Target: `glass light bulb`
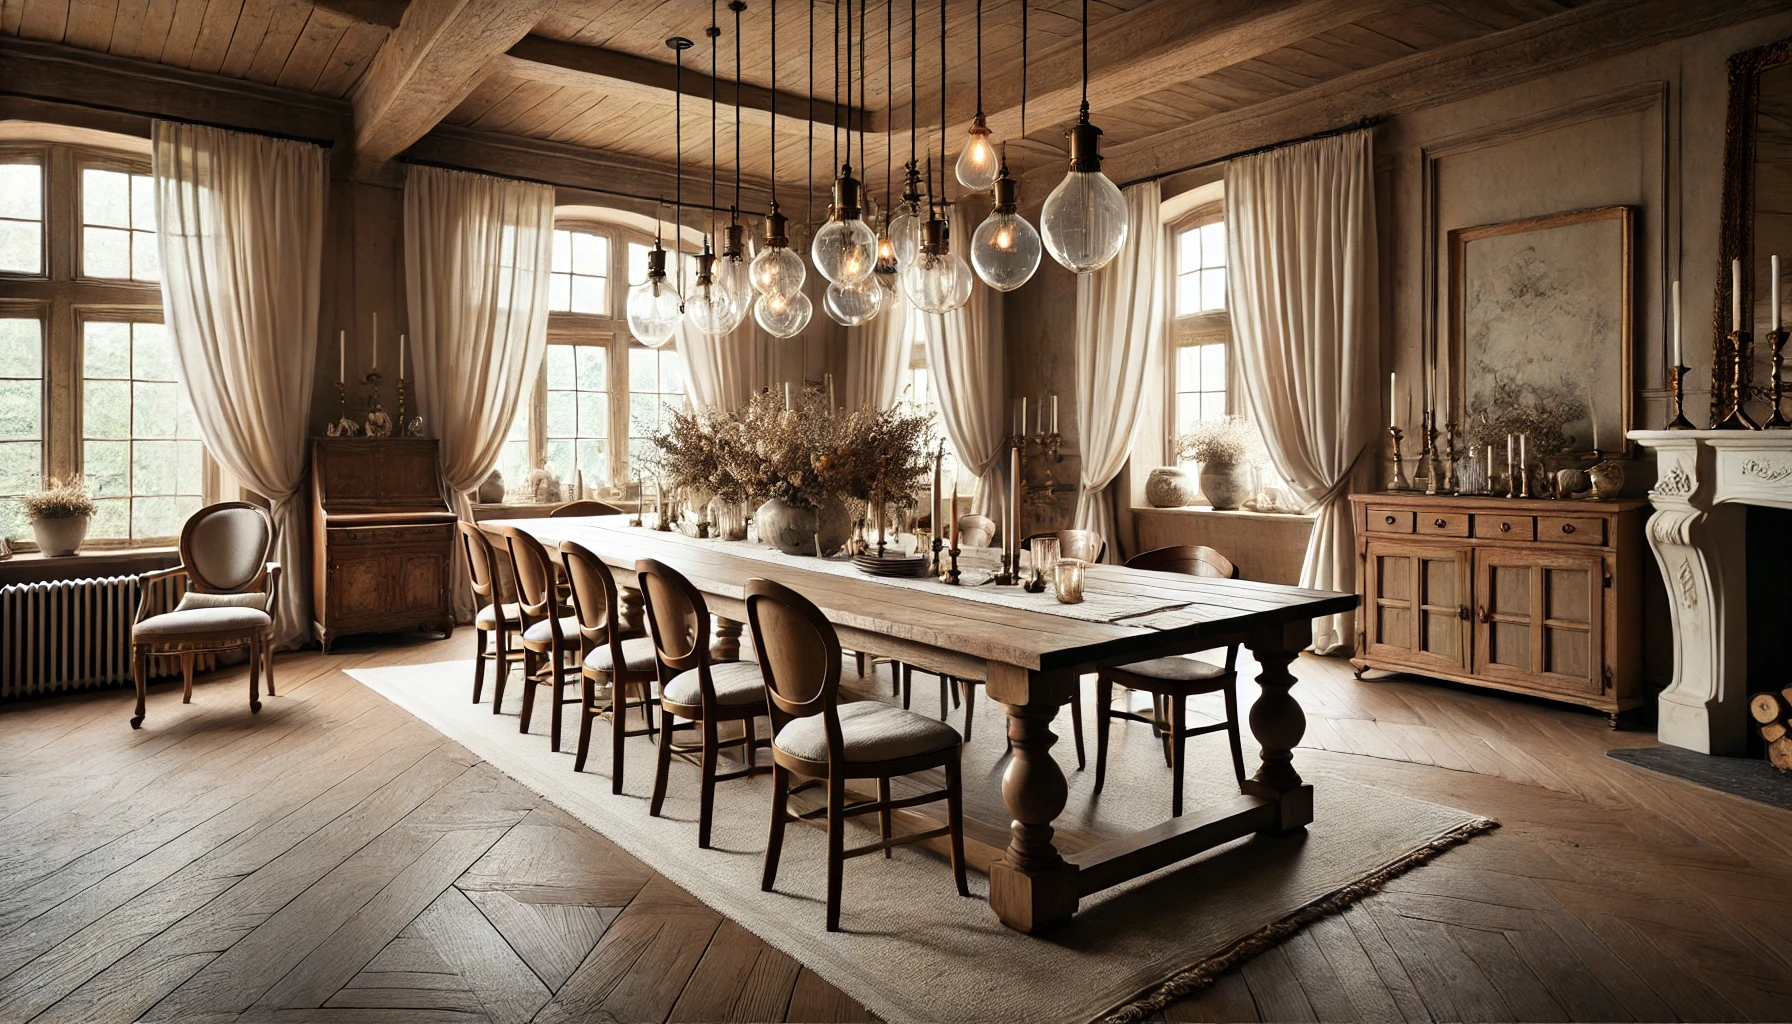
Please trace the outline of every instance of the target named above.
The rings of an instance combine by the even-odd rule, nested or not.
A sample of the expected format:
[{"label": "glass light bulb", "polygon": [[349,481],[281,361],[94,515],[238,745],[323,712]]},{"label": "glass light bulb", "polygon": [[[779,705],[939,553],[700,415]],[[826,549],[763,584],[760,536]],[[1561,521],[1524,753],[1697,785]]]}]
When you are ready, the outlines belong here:
[{"label": "glass light bulb", "polygon": [[1042,208],[1040,230],[1046,248],[1059,263],[1076,273],[1086,273],[1105,266],[1119,251],[1127,235],[1127,215],[1124,197],[1112,181],[1099,171],[1073,171],[1049,195]]},{"label": "glass light bulb", "polygon": [[970,248],[971,262],[979,278],[992,288],[1002,292],[1012,291],[1028,281],[1035,272],[1041,259],[1041,240],[1037,231],[1017,213],[993,211],[975,230]]},{"label": "glass light bulb", "polygon": [[789,297],[772,294],[762,294],[754,305],[754,317],[759,326],[769,334],[781,339],[793,337],[802,331],[812,319],[813,307],[811,301],[804,292],[798,291]]},{"label": "glass light bulb", "polygon": [[712,282],[700,283],[695,286],[692,294],[685,299],[685,315],[695,329],[708,336],[719,336],[727,333],[739,324],[737,320],[730,324],[732,313],[730,297],[718,286]]},{"label": "glass light bulb", "polygon": [[746,319],[756,292],[751,283],[749,266],[744,258],[724,256],[717,261],[714,272],[715,282],[729,303],[727,331],[731,331]]},{"label": "glass light bulb", "polygon": [[956,164],[955,177],[968,191],[981,192],[992,188],[999,174],[1000,162],[996,149],[990,142],[991,131],[979,122],[970,128],[965,146]]},{"label": "glass light bulb", "polygon": [[873,280],[867,279],[853,285],[831,284],[824,295],[824,307],[830,318],[843,326],[851,327],[860,325],[873,319],[880,311],[884,294],[883,289]]},{"label": "glass light bulb", "polygon": [[646,281],[630,289],[627,301],[627,317],[631,334],[645,345],[654,348],[662,347],[673,336],[681,317],[679,293],[664,279],[651,277]]},{"label": "glass light bulb", "polygon": [[816,268],[829,282],[850,285],[862,283],[871,274],[875,266],[877,242],[876,234],[860,218],[829,221],[817,231],[811,247],[811,256]]},{"label": "glass light bulb", "polygon": [[893,246],[895,261],[899,267],[906,267],[915,260],[919,247],[921,218],[916,204],[905,201],[896,207],[885,230]]},{"label": "glass light bulb", "polygon": [[956,253],[938,254],[923,253],[902,274],[903,289],[914,306],[924,312],[940,314],[962,307],[968,300],[972,284],[972,271]]},{"label": "glass light bulb", "polygon": [[800,291],[806,276],[806,268],[801,258],[788,248],[780,246],[763,249],[752,262],[750,272],[753,287],[762,294],[776,294],[786,298]]}]

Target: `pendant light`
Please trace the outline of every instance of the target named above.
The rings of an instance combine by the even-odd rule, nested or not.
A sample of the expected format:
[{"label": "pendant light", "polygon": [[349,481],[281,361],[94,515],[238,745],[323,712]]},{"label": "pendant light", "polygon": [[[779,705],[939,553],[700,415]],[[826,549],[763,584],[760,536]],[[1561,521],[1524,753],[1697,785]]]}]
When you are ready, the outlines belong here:
[{"label": "pendant light", "polygon": [[[1009,174],[1004,152],[995,184],[994,207],[990,215],[975,231],[970,247],[971,263],[979,278],[992,288],[1002,292],[1011,291],[1026,283],[1036,271],[1040,261],[1042,246],[1039,234],[1017,211],[1017,184]],[[1020,113],[1020,138],[1025,139],[1027,88],[1027,0],[1022,0],[1022,81]]]},{"label": "pendant light", "polygon": [[[847,152],[835,181],[833,192],[833,204],[829,220],[816,234],[811,247],[811,258],[817,270],[831,283],[845,287],[865,283],[875,269],[877,236],[862,220],[860,182],[852,176],[849,134]],[[847,2],[847,37],[849,50],[851,33],[851,5]],[[848,73],[846,109],[851,110],[852,79]],[[835,102],[837,112],[839,96],[836,90]]]},{"label": "pendant light", "polygon": [[1078,121],[1068,132],[1070,172],[1046,199],[1041,212],[1041,231],[1045,246],[1059,263],[1076,273],[1087,273],[1106,265],[1119,251],[1127,235],[1126,204],[1120,190],[1100,170],[1099,138],[1103,132],[1090,123],[1087,95],[1088,73],[1088,0],[1082,2],[1082,101]]},{"label": "pendant light", "polygon": [[940,40],[941,62],[941,163],[937,206],[930,201],[932,216],[924,225],[916,261],[904,272],[903,284],[911,303],[924,312],[945,313],[962,307],[968,300],[972,286],[972,272],[961,257],[951,251],[949,229],[946,219],[945,170],[944,159],[946,141],[945,92],[945,54],[946,10],[942,2]]},{"label": "pendant light", "polygon": [[[970,128],[965,146],[956,165],[956,176],[961,185],[972,192],[984,192],[993,187],[999,174],[999,165],[996,151],[990,140],[991,132],[986,123],[982,100],[982,0],[976,0],[976,83],[977,110]],[[944,88],[944,69],[942,69],[942,88]]]},{"label": "pendant light", "polygon": [[695,328],[706,336],[717,337],[728,333],[738,326],[746,308],[736,303],[716,274],[717,257],[712,248],[713,221],[717,197],[717,138],[716,129],[719,113],[717,93],[717,67],[719,27],[713,22],[717,4],[712,0],[712,24],[705,30],[712,43],[711,82],[712,115],[711,120],[711,192],[710,203],[711,231],[706,231],[703,250],[697,257],[698,273],[691,293],[685,299],[685,315]]},{"label": "pendant light", "polygon": [[[667,284],[665,266],[666,252],[662,247],[656,218],[656,243],[648,255],[647,279],[630,290],[626,306],[631,335],[649,348],[659,348],[671,339],[683,314],[683,302],[676,287]],[[682,201],[682,126],[681,109],[682,53],[694,44],[688,38],[675,36],[666,40],[666,45],[674,50],[676,58],[675,85],[675,181],[674,254],[680,252],[679,236]]]},{"label": "pendant light", "polygon": [[[874,278],[886,292],[894,293],[898,285],[900,268],[896,253],[896,248],[890,229],[896,212],[893,208],[882,222],[878,237],[877,260],[874,270]],[[893,15],[895,0],[890,0],[886,7],[886,67],[885,198],[888,203],[891,186],[891,168],[893,141],[890,123],[893,118]],[[864,52],[861,46],[861,69],[864,61]]]},{"label": "pendant light", "polygon": [[[915,90],[916,78],[916,0],[910,0],[910,59],[909,63],[910,109],[910,154],[906,165],[905,186],[901,202],[892,213],[887,232],[894,250],[895,262],[900,270],[910,265],[917,257],[923,213],[921,205],[920,176],[916,148],[917,135]],[[896,0],[891,0],[892,9]]]},{"label": "pendant light", "polygon": [[[790,250],[785,217],[777,205],[776,118],[775,101],[772,105],[770,145],[772,197],[765,229],[765,246],[752,263],[752,282],[760,294],[754,305],[754,320],[761,328],[776,338],[785,339],[796,336],[809,324],[813,311],[812,303],[802,289],[806,271],[803,260]],[[771,8],[771,91],[776,97],[777,42],[776,13],[777,0],[769,0]]]},{"label": "pendant light", "polygon": [[[831,282],[824,295],[823,308],[834,322],[847,327],[859,326],[873,319],[880,310],[884,291],[875,279],[877,236],[860,217],[858,183],[850,177],[852,140],[849,121],[844,129],[846,152],[841,174],[836,183],[833,217],[817,236],[815,244],[817,266]],[[846,15],[846,117],[852,109],[852,0],[844,0]],[[830,247],[839,260],[833,274],[823,265],[821,255],[824,247]],[[858,248],[862,239],[869,239],[870,245],[861,252]]]},{"label": "pendant light", "polygon": [[[735,40],[734,67],[735,72],[734,197],[729,209],[730,219],[722,252],[715,269],[716,282],[728,299],[730,331],[744,322],[756,293],[750,280],[746,238],[748,229],[738,221],[741,182],[741,14],[747,6],[744,0],[730,0],[728,6],[734,15]],[[712,121],[712,139],[715,130]]]}]

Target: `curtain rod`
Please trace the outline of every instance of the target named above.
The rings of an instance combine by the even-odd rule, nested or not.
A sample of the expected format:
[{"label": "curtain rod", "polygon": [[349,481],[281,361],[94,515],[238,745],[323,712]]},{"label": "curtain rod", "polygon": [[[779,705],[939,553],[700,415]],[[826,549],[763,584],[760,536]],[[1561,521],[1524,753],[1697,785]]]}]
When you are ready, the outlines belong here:
[{"label": "curtain rod", "polygon": [[[477,174],[573,190],[661,205],[672,205],[660,197],[633,193],[584,185],[576,185],[544,179],[508,174],[500,174],[480,168],[471,168],[446,162],[401,156],[397,162]],[[684,202],[684,208],[715,213],[729,213],[728,208],[698,203]]]},{"label": "curtain rod", "polygon": [[1163,171],[1130,180],[1119,185],[1122,189],[1147,182],[1156,181],[1182,173],[1278,149],[1371,128],[1387,121],[1392,117],[1384,114],[1365,117],[1348,125],[1317,132],[1304,136],[1236,152],[1190,165]]}]

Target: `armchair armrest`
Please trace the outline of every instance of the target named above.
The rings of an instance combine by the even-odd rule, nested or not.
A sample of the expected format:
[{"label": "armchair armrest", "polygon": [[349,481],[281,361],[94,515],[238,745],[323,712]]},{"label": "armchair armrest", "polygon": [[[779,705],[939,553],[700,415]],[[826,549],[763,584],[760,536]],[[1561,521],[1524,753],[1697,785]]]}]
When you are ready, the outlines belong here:
[{"label": "armchair armrest", "polygon": [[138,579],[141,587],[140,597],[134,623],[139,623],[148,617],[148,612],[152,591],[152,585],[170,578],[187,576],[188,572],[185,566],[181,565],[140,575]]},{"label": "armchair armrest", "polygon": [[268,596],[265,609],[271,620],[277,617],[277,606],[279,595],[279,587],[282,570],[281,562],[269,561],[264,565],[265,591]]}]

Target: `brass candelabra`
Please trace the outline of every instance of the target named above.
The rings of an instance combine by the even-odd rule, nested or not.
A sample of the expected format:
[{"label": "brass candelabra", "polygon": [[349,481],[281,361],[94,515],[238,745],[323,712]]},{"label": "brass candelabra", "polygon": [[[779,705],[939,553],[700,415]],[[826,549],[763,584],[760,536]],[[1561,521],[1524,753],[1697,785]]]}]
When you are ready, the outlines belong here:
[{"label": "brass candelabra", "polygon": [[1684,396],[1685,377],[1691,368],[1683,365],[1678,365],[1671,368],[1670,373],[1671,399],[1673,403],[1674,416],[1665,429],[1676,430],[1694,429],[1694,425],[1684,414]]},{"label": "brass candelabra", "polygon": [[1772,411],[1770,416],[1762,425],[1764,429],[1779,429],[1792,428],[1792,420],[1784,416],[1781,411],[1781,401],[1783,389],[1783,349],[1788,337],[1788,331],[1781,329],[1767,333],[1766,338],[1771,348],[1771,363],[1769,397],[1772,404]]},{"label": "brass candelabra", "polygon": [[340,380],[333,385],[337,393],[339,409],[339,416],[337,420],[326,427],[326,435],[332,437],[347,437],[358,436],[361,432],[360,424],[348,417],[346,405],[346,383]]},{"label": "brass candelabra", "polygon": [[[1062,435],[1058,431],[1040,431],[1012,435],[1006,441],[1014,453],[1014,499],[1000,569],[990,582],[1000,586],[1024,585],[1020,564],[1020,516],[1022,507],[1033,508],[1055,507],[1052,495],[1055,488],[1055,477],[1050,467],[1062,461]],[[1043,461],[1042,483],[1031,483],[1031,468],[1035,458]]]},{"label": "brass candelabra", "polygon": [[1728,412],[1713,425],[1713,429],[1728,430],[1756,430],[1761,429],[1742,407],[1747,393],[1745,374],[1752,348],[1751,332],[1739,331],[1730,332],[1719,354],[1718,365],[1726,365],[1727,373],[1723,382]]},{"label": "brass candelabra", "polygon": [[1459,482],[1456,470],[1456,463],[1462,454],[1457,445],[1457,425],[1453,422],[1446,422],[1444,434],[1445,438],[1444,447],[1442,452],[1444,479],[1441,492],[1452,495],[1459,493]]},{"label": "brass candelabra", "polygon": [[1438,432],[1433,414],[1427,412],[1424,417],[1423,446],[1422,461],[1426,483],[1424,492],[1428,495],[1435,495],[1439,493],[1439,475],[1437,446]]},{"label": "brass candelabra", "polygon": [[1401,447],[1404,433],[1396,424],[1388,427],[1390,458],[1392,469],[1387,482],[1387,491],[1406,491],[1411,489],[1411,483],[1406,476],[1402,460]]}]

